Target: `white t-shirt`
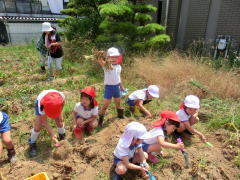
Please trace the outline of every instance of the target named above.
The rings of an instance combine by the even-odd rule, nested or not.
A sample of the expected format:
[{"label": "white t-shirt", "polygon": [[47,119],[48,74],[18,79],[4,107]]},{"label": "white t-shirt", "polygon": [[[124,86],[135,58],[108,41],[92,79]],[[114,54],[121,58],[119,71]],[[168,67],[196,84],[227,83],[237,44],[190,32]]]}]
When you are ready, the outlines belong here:
[{"label": "white t-shirt", "polygon": [[143,101],[147,100],[147,92],[146,94],[147,89],[140,89],[142,90],[137,90],[130,94],[129,97],[130,100],[143,100]]},{"label": "white t-shirt", "polygon": [[108,70],[104,67],[103,66],[104,74],[104,85],[116,85],[120,84],[121,80],[120,73],[121,75],[121,65],[117,64],[118,65],[113,65],[113,70]]},{"label": "white t-shirt", "polygon": [[56,92],[60,94],[62,97],[64,101],[65,97],[63,93],[59,91],[51,89],[49,90],[45,90],[40,93],[37,98],[38,104],[38,111],[40,115],[44,115],[45,114],[44,109],[42,112],[40,108],[40,103],[44,96],[48,94],[50,92]]},{"label": "white t-shirt", "polygon": [[176,113],[180,121],[185,122],[190,120],[188,119],[192,116],[191,115],[187,115],[185,111],[183,110],[185,109],[181,109],[176,112]]},{"label": "white t-shirt", "polygon": [[149,133],[151,137],[152,138],[147,139],[146,138],[143,142],[147,144],[155,144],[159,143],[157,137],[159,136],[166,137],[164,136],[164,132],[162,128],[163,127],[156,127],[149,131]]},{"label": "white t-shirt", "polygon": [[84,108],[81,104],[81,102],[80,102],[76,104],[74,108],[74,112],[76,112],[76,115],[79,116],[84,119],[88,119],[92,117],[93,116],[97,116],[98,114],[98,106],[97,106],[92,109],[88,110],[84,109]]},{"label": "white t-shirt", "polygon": [[115,156],[120,159],[122,159],[122,157],[127,156],[128,156],[129,159],[133,158],[135,152],[138,148],[142,147],[142,144],[135,146],[134,147],[130,149],[131,148],[126,148],[122,147],[120,143],[118,143],[117,146],[114,151],[114,156]]}]

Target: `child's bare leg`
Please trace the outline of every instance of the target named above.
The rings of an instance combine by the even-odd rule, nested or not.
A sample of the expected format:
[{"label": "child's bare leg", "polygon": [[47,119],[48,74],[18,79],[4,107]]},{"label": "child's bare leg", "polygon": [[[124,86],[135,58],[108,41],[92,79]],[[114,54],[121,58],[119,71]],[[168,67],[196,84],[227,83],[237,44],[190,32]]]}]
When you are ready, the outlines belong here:
[{"label": "child's bare leg", "polygon": [[126,173],[127,172],[127,168],[126,167],[123,163],[124,162],[120,161],[117,163],[116,169],[115,167],[115,171],[118,175],[122,175]]},{"label": "child's bare leg", "polygon": [[190,117],[189,122],[191,126],[199,122],[199,120],[198,113],[195,113],[194,115]]},{"label": "child's bare leg", "polygon": [[0,140],[0,156],[1,158],[3,148],[2,143]]},{"label": "child's bare leg", "polygon": [[91,131],[95,129],[98,125],[98,121],[96,119],[88,123],[88,125],[89,129],[87,130]]},{"label": "child's bare leg", "polygon": [[104,99],[103,106],[102,106],[99,114],[101,115],[105,115],[106,110],[111,101],[111,99]]},{"label": "child's bare leg", "polygon": [[120,99],[121,100],[120,98],[113,98],[114,100],[114,104],[115,102],[116,109],[121,109]]},{"label": "child's bare leg", "polygon": [[46,115],[42,115],[40,116],[36,116],[34,123],[34,126],[31,133],[30,144],[35,143],[39,135],[40,131],[42,127],[42,122],[46,121],[46,117],[47,119]]},{"label": "child's bare leg", "polygon": [[58,129],[59,139],[60,140],[64,140],[65,138],[65,130],[63,117],[61,114],[59,117],[55,119],[56,124]]},{"label": "child's bare leg", "polygon": [[152,144],[148,147],[147,152],[148,153],[155,152],[161,154],[162,156],[163,152],[162,149],[160,145],[161,144]]},{"label": "child's bare leg", "polygon": [[[132,162],[135,163],[142,163],[141,160],[141,158],[138,152],[136,152],[133,158]],[[145,159],[149,158],[148,157],[148,153],[144,152],[143,151]]]},{"label": "child's bare leg", "polygon": [[4,145],[5,145],[7,149],[13,149],[14,147],[12,142],[11,135],[10,131],[6,131],[8,132],[4,132],[2,135],[2,141]]},{"label": "child's bare leg", "polygon": [[179,128],[177,128],[177,132],[183,132],[186,128],[183,122],[181,122]]}]

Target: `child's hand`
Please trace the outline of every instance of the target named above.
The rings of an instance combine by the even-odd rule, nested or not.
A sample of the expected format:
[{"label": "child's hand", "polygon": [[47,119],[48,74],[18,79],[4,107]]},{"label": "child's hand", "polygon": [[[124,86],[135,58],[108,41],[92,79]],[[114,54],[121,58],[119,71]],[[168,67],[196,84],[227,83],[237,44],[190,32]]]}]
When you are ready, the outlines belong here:
[{"label": "child's hand", "polygon": [[82,122],[78,122],[77,126],[78,124],[78,127],[82,128],[80,127],[82,127],[87,123],[84,121],[80,121]]},{"label": "child's hand", "polygon": [[147,118],[151,119],[152,118],[152,114],[150,113],[149,112],[146,116],[146,119],[149,119]]},{"label": "child's hand", "polygon": [[53,145],[58,146],[59,142],[56,135],[53,135],[51,138],[55,144]]},{"label": "child's hand", "polygon": [[202,133],[200,136],[201,140],[205,143],[206,142],[206,138]]},{"label": "child's hand", "polygon": [[184,148],[184,143],[182,142],[180,142],[175,145],[177,145],[177,149],[181,149],[180,150]]}]

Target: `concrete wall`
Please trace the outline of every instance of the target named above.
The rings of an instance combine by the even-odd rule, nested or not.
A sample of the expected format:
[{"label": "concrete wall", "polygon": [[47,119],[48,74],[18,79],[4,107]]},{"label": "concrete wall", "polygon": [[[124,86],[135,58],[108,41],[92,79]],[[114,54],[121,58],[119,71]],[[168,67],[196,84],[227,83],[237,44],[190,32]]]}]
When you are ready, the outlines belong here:
[{"label": "concrete wall", "polygon": [[[34,39],[35,43],[39,38],[41,35],[41,28],[42,24],[41,22],[39,23],[6,23],[6,26],[9,37],[10,43],[15,44],[20,44],[31,43]],[[53,23],[53,26],[54,24],[57,28],[59,32],[60,31],[62,30],[57,26],[58,25]]]}]

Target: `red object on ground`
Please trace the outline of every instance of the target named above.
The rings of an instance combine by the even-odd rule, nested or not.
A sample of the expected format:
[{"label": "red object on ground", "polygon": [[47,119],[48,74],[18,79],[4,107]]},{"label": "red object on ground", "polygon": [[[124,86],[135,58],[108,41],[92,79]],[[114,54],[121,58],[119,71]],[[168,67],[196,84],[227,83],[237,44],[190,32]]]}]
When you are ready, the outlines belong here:
[{"label": "red object on ground", "polygon": [[84,129],[80,128],[74,128],[73,131],[74,136],[78,139],[84,138],[83,137],[84,133]]}]

